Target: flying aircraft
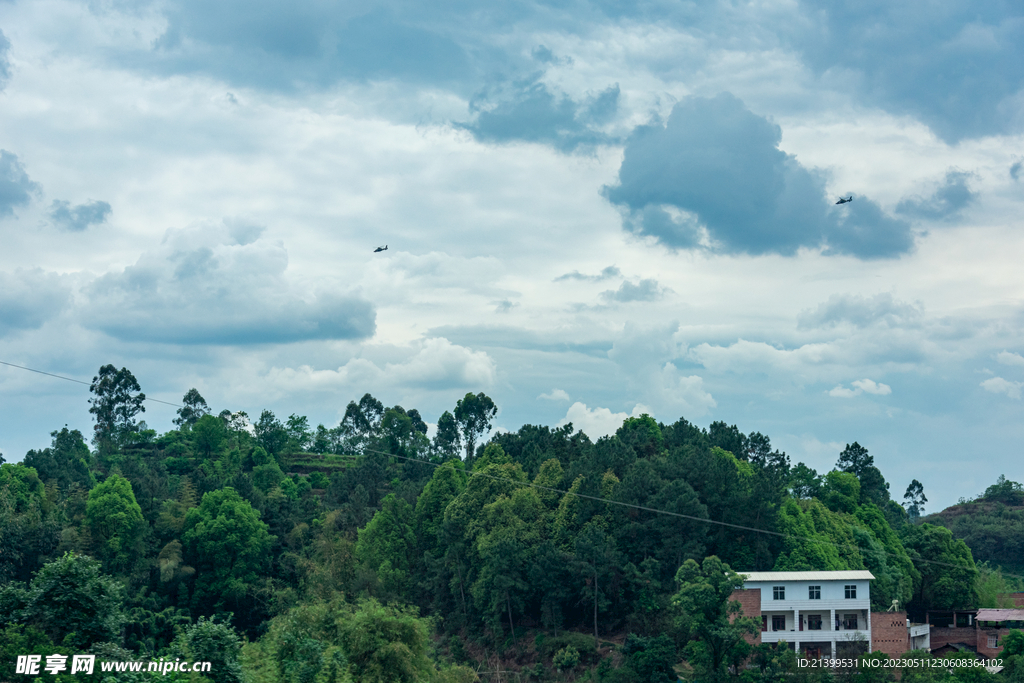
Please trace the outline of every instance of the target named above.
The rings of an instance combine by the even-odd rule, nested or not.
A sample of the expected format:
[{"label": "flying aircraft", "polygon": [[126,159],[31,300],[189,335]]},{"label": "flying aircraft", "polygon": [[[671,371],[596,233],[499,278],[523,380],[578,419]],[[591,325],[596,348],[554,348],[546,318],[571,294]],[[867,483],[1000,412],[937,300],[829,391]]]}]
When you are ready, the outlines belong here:
[{"label": "flying aircraft", "polygon": [[389,248],[386,244],[385,246],[376,248],[373,253],[377,253],[385,251]]},{"label": "flying aircraft", "polygon": [[840,197],[838,201],[834,203],[838,205],[848,203],[852,201],[853,197],[851,194],[849,197],[843,198],[845,197]]}]

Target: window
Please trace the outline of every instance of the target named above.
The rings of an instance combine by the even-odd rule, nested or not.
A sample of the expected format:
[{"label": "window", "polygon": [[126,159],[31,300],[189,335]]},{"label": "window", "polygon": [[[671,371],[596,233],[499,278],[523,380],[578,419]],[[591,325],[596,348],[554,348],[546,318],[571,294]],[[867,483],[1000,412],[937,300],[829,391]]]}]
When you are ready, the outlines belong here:
[{"label": "window", "polygon": [[998,636],[994,635],[988,635],[988,647],[993,649],[997,647],[998,641]]},{"label": "window", "polygon": [[768,619],[767,615],[762,615],[762,619],[761,630],[762,632],[766,632],[768,629]]},{"label": "window", "polygon": [[822,618],[820,614],[812,614],[807,617],[808,630],[821,630],[822,624]]},{"label": "window", "polygon": [[819,585],[817,586],[809,586],[809,600],[817,600],[821,599],[821,586]]},{"label": "window", "polygon": [[857,585],[845,585],[845,599],[857,599]]},{"label": "window", "polygon": [[855,614],[844,614],[843,623],[843,629],[848,630],[858,630],[858,615],[854,613]]},{"label": "window", "polygon": [[772,615],[772,631],[784,631],[786,628],[786,620],[784,615]]},{"label": "window", "polygon": [[773,600],[785,600],[785,586],[773,586]]}]

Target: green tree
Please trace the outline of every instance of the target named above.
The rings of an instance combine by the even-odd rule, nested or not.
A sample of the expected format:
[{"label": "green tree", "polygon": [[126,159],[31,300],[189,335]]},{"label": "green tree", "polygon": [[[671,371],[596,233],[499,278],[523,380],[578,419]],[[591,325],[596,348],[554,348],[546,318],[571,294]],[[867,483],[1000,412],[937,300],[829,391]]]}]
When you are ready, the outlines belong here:
[{"label": "green tree", "polygon": [[459,426],[451,412],[445,411],[438,419],[436,432],[432,443],[435,453],[445,460],[457,457],[460,449],[460,443]]},{"label": "green tree", "polygon": [[285,428],[271,410],[263,410],[259,419],[253,426],[257,443],[268,453],[276,458],[282,453],[288,442],[288,434]]},{"label": "green tree", "polygon": [[916,523],[919,518],[924,512],[924,505],[928,501],[924,494],[923,485],[917,479],[913,479],[908,486],[904,495],[904,501],[911,523]]},{"label": "green tree", "polygon": [[819,498],[822,484],[822,478],[814,469],[807,466],[803,463],[799,463],[790,471],[789,487],[789,491],[794,498],[802,499]]},{"label": "green tree", "polygon": [[383,606],[374,599],[362,601],[354,613],[340,624],[340,639],[349,661],[354,680],[364,683],[422,683],[431,681],[436,673],[433,665],[427,655],[430,639],[430,621],[418,617],[414,609],[395,605]]},{"label": "green tree", "polygon": [[197,420],[192,427],[193,442],[196,453],[208,460],[218,454],[227,436],[224,421],[211,415],[204,415]]},{"label": "green tree", "polygon": [[144,553],[143,540],[147,526],[140,507],[137,502],[130,482],[117,474],[113,474],[89,492],[86,508],[86,521],[92,538],[105,570],[119,572],[127,571]]},{"label": "green tree", "polygon": [[492,420],[496,415],[498,410],[493,401],[482,392],[475,395],[470,392],[458,401],[454,413],[454,417],[459,427],[466,452],[466,462],[468,466],[474,457],[476,440],[490,429]]},{"label": "green tree", "polygon": [[201,616],[196,623],[186,627],[171,645],[172,651],[183,659],[211,663],[210,672],[205,675],[215,683],[239,683],[244,680],[239,659],[242,643],[241,639],[233,627],[224,620],[218,621],[216,617],[209,620]]},{"label": "green tree", "polygon": [[28,451],[22,463],[24,466],[35,468],[40,478],[45,482],[54,481],[66,492],[74,482],[85,489],[90,489],[96,482],[90,470],[90,453],[83,436],[79,430],[69,430],[66,425],[63,429],[51,432],[52,443],[49,448]]},{"label": "green tree", "polygon": [[122,624],[126,621],[123,611],[124,587],[111,577],[102,573],[98,562],[86,556],[68,553],[62,557],[44,565],[32,580],[21,600],[22,606],[17,620],[44,632],[55,646],[63,644],[75,648],[84,649],[97,642],[120,642]]},{"label": "green tree", "polygon": [[411,564],[415,554],[416,540],[412,525],[415,521],[412,507],[405,500],[389,493],[383,500],[381,508],[364,528],[359,531],[356,547],[356,556],[363,565],[376,573],[383,591],[392,598],[402,598],[409,586]]},{"label": "green tree", "polygon": [[731,598],[733,591],[743,587],[743,580],[716,556],[705,557],[702,566],[693,560],[687,560],[675,575],[679,589],[670,601],[676,614],[676,624],[688,642],[685,649],[687,659],[700,673],[702,681],[717,681],[727,679],[727,666],[742,663],[752,648],[743,636],[756,634],[760,626],[754,618],[741,616],[741,604]]},{"label": "green tree", "polygon": [[267,525],[260,520],[260,514],[231,487],[205,493],[199,505],[188,512],[183,527],[182,539],[186,561],[197,570],[193,605],[197,611],[211,613],[233,607],[237,614],[246,604],[251,588],[264,573],[269,562],[269,551],[275,538],[269,534]]},{"label": "green tree", "polygon": [[206,401],[195,388],[191,388],[183,397],[182,402],[183,405],[177,411],[177,417],[173,419],[173,423],[179,427],[188,428],[195,424],[201,418],[210,413],[210,409]]},{"label": "green tree", "polygon": [[27,580],[40,565],[47,555],[57,547],[60,530],[60,521],[53,502],[47,497],[46,490],[35,469],[19,464],[0,464],[0,580],[11,578]]},{"label": "green tree", "polygon": [[977,605],[976,581],[978,573],[970,550],[963,541],[955,539],[948,529],[925,523],[906,527],[903,532],[903,543],[921,576],[921,583],[908,610],[919,613],[932,609],[963,609],[973,607]]},{"label": "green tree", "polygon": [[90,386],[90,391],[94,396],[89,400],[90,406],[89,412],[95,416],[94,443],[102,448],[110,449],[124,445],[140,428],[135,416],[146,410],[143,404],[146,397],[134,375],[126,368],[116,369],[113,365],[109,364],[101,367]]}]

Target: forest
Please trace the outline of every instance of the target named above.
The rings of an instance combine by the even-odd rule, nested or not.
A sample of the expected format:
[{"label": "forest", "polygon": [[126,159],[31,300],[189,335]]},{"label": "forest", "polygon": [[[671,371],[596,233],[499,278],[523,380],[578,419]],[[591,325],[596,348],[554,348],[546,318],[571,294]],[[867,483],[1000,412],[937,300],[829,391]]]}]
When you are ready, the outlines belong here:
[{"label": "forest", "polygon": [[[50,433],[50,445],[29,451],[21,462],[0,464],[0,681],[24,680],[13,668],[17,654],[90,653],[109,660],[209,660],[211,672],[161,674],[165,680],[268,683],[539,681],[832,681],[832,673],[801,670],[786,647],[750,646],[742,637],[757,628],[728,599],[741,571],[870,569],[872,609],[885,610],[895,600],[915,619],[929,610],[997,606],[1008,591],[1020,590],[1022,485],[1004,478],[958,510],[925,516],[925,491],[916,479],[896,495],[866,448],[848,443],[830,472],[819,473],[772,447],[769,437],[718,421],[703,429],[682,418],[665,425],[646,415],[627,419],[614,435],[593,441],[574,428],[531,425],[489,436],[498,407],[485,393],[468,393],[438,418],[432,439],[419,410],[386,405],[369,394],[349,402],[338,426],[311,425],[305,416],[214,411],[194,388],[184,395],[172,430],[159,435],[142,421],[146,395],[129,369],[105,365],[89,387],[93,434],[63,427]],[[1024,681],[1023,635],[1005,647],[1006,668],[995,676],[980,669],[907,669],[903,681]],[[153,681],[154,673],[44,674],[39,680]],[[893,680],[893,672],[863,668],[838,676],[860,681]]]}]

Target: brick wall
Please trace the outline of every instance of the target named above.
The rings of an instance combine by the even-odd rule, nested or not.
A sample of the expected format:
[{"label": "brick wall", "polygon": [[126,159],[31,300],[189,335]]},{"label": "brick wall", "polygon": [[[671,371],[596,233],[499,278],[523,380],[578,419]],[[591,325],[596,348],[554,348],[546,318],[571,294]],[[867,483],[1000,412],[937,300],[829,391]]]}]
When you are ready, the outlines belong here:
[{"label": "brick wall", "polygon": [[[761,619],[761,593],[760,589],[741,589],[733,591],[730,598],[739,602],[742,608],[742,616],[751,617],[755,618],[760,625]],[[755,645],[761,644],[761,635],[759,629],[755,636],[745,636],[745,639]]]},{"label": "brick wall", "polygon": [[[977,643],[976,647],[979,654],[984,658],[993,658],[998,657],[1003,646],[1002,639],[1009,632],[1009,628],[998,629],[986,627],[979,627],[977,631]],[[989,636],[995,636],[997,640],[994,648],[988,646]]]},{"label": "brick wall", "polygon": [[907,617],[906,612],[871,612],[871,642],[873,651],[882,653],[890,657],[898,657],[909,650],[909,638],[907,626]]},{"label": "brick wall", "polygon": [[931,650],[953,643],[964,643],[972,646],[976,645],[977,637],[977,633],[974,626],[968,627],[937,627],[932,625],[930,632]]},{"label": "brick wall", "polygon": [[1010,593],[1009,596],[1013,601],[1014,606],[1018,608],[1024,608],[1024,592],[1018,592],[1014,593]]}]

